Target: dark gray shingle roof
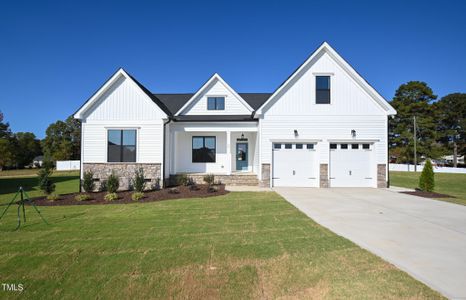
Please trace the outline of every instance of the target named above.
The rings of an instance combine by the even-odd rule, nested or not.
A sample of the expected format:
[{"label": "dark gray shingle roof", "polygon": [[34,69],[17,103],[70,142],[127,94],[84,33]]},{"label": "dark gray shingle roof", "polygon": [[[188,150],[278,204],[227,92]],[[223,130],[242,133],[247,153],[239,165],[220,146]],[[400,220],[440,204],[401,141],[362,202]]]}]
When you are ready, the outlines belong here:
[{"label": "dark gray shingle roof", "polygon": [[[180,93],[178,94],[154,94],[155,97],[161,101],[164,105],[166,107],[170,110],[171,114],[173,115],[195,94],[191,93]],[[271,93],[238,93],[255,111],[270,97]]]}]

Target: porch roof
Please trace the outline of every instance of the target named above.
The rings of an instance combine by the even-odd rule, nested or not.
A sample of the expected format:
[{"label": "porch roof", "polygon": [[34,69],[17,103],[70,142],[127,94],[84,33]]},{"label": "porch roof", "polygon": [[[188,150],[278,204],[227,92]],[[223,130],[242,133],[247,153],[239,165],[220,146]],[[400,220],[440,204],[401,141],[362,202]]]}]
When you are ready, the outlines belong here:
[{"label": "porch roof", "polygon": [[184,115],[180,116],[174,116],[173,119],[176,122],[231,122],[246,122],[257,121],[257,119],[254,119],[252,115]]}]

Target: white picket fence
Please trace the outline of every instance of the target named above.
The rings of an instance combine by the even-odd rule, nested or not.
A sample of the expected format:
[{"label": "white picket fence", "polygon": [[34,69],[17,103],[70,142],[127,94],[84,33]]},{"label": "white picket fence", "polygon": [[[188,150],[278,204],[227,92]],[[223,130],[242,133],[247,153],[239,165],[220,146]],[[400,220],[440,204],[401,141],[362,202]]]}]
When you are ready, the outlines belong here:
[{"label": "white picket fence", "polygon": [[79,170],[80,168],[80,160],[70,160],[66,161],[56,161],[56,170],[59,171],[75,170]]},{"label": "white picket fence", "polygon": [[[451,173],[466,174],[466,168],[441,167],[434,166],[433,169],[435,173]],[[390,162],[389,167],[389,171],[393,171],[414,172],[414,164],[391,164]],[[417,165],[417,172],[421,172],[423,168],[423,165]]]}]

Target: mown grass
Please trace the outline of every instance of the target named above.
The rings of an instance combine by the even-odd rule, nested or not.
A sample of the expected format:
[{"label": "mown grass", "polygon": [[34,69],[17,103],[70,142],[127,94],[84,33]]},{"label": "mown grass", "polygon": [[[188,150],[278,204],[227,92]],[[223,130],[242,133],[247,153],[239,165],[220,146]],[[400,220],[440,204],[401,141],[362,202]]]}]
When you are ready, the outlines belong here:
[{"label": "mown grass", "polygon": [[442,298],[439,294],[388,263],[318,225],[275,193],[242,193],[199,199],[191,199],[121,205],[41,207],[41,211],[51,225],[44,225],[28,206],[28,223],[17,232],[10,232],[16,226],[15,213],[10,213],[0,223],[0,282],[25,284],[22,294],[0,291],[0,298],[53,299],[135,299],[160,298],[209,299],[216,298],[239,299],[257,298],[266,299],[281,297],[289,298],[390,299]]},{"label": "mown grass", "polygon": [[[466,174],[437,173],[435,173],[435,186],[434,191],[440,193],[450,195],[457,198],[440,198],[436,200],[438,200],[450,202],[459,204],[466,205]],[[400,172],[390,171],[390,184],[394,186],[404,187],[409,188],[417,188],[419,185],[419,180],[420,172],[415,173],[413,172]]]},{"label": "mown grass", "polygon": [[[38,189],[37,169],[36,173],[25,176],[18,176],[14,177],[4,176],[0,176],[0,204],[9,202],[14,196],[21,185],[30,197],[35,197],[45,195]],[[75,171],[57,172],[55,171],[52,176],[52,180],[56,185],[56,193],[61,194],[70,193],[79,191],[79,172]],[[10,172],[8,171],[2,171],[0,174],[4,172]]]}]

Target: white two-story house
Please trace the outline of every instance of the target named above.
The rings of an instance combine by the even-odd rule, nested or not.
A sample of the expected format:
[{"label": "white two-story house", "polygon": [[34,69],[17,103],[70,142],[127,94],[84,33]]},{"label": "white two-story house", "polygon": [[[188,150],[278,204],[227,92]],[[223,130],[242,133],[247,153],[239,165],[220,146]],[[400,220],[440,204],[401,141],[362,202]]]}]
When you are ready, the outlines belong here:
[{"label": "white two-story house", "polygon": [[112,171],[119,175],[123,188],[127,187],[137,168],[144,168],[147,179],[153,181],[160,179],[167,184],[169,178],[181,174],[187,174],[197,180],[202,180],[203,174],[215,174],[216,178],[227,184],[243,184],[267,186],[319,187],[386,187],[388,175],[388,117],[396,113],[387,101],[373,88],[327,43],[323,43],[309,58],[272,93],[238,93],[216,73],[193,94],[154,94],[121,68],[74,114],[82,122],[81,173],[92,171],[97,180],[104,180]]}]

